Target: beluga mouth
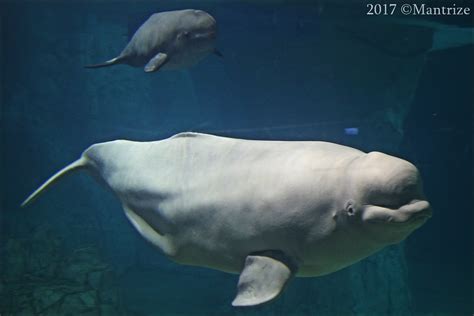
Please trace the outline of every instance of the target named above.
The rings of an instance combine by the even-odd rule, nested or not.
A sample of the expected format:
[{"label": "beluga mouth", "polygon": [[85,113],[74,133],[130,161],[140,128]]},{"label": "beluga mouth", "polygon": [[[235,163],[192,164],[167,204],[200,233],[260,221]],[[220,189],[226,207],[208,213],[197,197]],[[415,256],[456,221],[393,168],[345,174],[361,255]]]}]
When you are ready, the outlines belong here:
[{"label": "beluga mouth", "polygon": [[364,222],[375,223],[400,224],[400,225],[411,224],[423,220],[429,219],[432,215],[432,211],[429,202],[422,200],[413,200],[413,201],[397,209],[394,209],[386,207],[373,205],[366,206],[364,211],[363,218]]}]

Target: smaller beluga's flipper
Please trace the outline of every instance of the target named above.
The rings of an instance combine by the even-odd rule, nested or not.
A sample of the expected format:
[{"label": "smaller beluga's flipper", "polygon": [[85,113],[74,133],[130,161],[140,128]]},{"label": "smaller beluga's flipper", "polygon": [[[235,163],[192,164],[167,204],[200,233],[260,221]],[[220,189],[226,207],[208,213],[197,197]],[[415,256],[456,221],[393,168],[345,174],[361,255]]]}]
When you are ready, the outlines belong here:
[{"label": "smaller beluga's flipper", "polygon": [[145,65],[144,70],[146,72],[153,72],[159,70],[168,60],[168,55],[164,53],[159,53],[156,55]]},{"label": "smaller beluga's flipper", "polygon": [[270,301],[276,298],[282,291],[290,278],[294,275],[295,267],[279,252],[268,251],[257,255],[250,255],[246,257],[245,265],[240,275],[237,290],[237,295],[231,305],[238,307],[259,305]]}]

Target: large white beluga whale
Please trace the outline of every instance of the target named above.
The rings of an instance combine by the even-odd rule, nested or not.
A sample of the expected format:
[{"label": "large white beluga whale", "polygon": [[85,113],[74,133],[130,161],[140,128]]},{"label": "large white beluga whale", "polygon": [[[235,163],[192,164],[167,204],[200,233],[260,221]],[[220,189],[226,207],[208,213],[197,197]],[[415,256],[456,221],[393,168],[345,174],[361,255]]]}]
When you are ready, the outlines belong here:
[{"label": "large white beluga whale", "polygon": [[118,56],[103,63],[84,66],[87,68],[97,68],[110,66],[120,64],[127,64],[136,67],[144,67],[145,72],[153,72],[161,69],[165,70],[168,69],[175,70],[187,68],[197,63],[209,54],[212,53],[222,56],[220,52],[215,48],[215,42],[217,35],[217,25],[215,20],[210,14],[201,10],[188,9],[182,10],[162,12],[151,15],[145,23],[140,26],[124,49]]},{"label": "large white beluga whale", "polygon": [[113,191],[120,200],[127,217],[142,236],[177,263],[199,266],[240,274],[233,306],[252,306],[267,302],[278,296],[292,277],[310,277],[328,274],[348,266],[378,251],[388,245],[400,242],[425,223],[433,212],[423,193],[419,172],[414,165],[404,160],[378,152],[367,153],[345,146],[320,141],[265,141],[236,139],[196,133],[182,133],[164,140],[149,142],[139,142],[120,140],[96,144],[87,149],[79,159],[57,173],[25,200],[23,206],[27,205],[59,178],[75,170],[83,169],[94,174]]}]

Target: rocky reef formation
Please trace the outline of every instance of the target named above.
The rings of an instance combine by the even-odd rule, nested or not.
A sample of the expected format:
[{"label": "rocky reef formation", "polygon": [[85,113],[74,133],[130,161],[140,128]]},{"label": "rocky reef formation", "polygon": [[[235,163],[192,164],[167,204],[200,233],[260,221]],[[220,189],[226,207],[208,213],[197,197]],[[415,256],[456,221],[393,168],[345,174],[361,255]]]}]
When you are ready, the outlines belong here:
[{"label": "rocky reef formation", "polygon": [[2,260],[2,274],[0,286],[0,314],[6,315],[125,315],[121,305],[120,297],[113,269],[103,261],[97,249],[92,247],[80,248],[67,253],[62,249],[62,242],[54,232],[50,229],[43,227],[35,230],[29,238],[19,239],[8,238],[4,246]]}]

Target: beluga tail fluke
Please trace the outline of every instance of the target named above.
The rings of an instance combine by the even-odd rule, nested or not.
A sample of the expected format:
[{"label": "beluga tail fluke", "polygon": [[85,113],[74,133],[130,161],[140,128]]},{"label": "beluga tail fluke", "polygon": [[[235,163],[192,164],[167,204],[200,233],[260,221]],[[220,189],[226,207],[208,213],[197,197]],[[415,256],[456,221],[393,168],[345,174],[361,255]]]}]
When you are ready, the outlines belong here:
[{"label": "beluga tail fluke", "polygon": [[43,184],[28,197],[21,205],[22,207],[26,207],[36,199],[40,195],[47,189],[61,178],[66,175],[76,170],[84,168],[87,166],[87,159],[81,157],[81,158],[68,165],[59,171],[51,177]]}]

